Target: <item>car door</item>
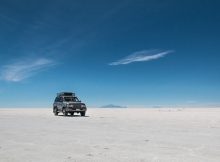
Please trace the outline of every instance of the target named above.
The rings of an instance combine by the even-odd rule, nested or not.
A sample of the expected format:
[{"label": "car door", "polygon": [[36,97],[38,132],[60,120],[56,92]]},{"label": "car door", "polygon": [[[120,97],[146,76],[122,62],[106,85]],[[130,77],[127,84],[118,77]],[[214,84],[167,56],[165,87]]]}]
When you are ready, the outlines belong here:
[{"label": "car door", "polygon": [[61,97],[58,98],[57,106],[60,111],[62,110],[63,106],[63,98]]}]

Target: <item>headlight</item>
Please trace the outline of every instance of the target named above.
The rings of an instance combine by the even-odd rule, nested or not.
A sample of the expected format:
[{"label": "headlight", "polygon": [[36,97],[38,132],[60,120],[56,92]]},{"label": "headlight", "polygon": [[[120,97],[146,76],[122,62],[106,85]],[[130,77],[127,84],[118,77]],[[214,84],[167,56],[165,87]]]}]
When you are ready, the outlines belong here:
[{"label": "headlight", "polygon": [[85,105],[81,105],[81,108],[85,108],[87,106]]}]

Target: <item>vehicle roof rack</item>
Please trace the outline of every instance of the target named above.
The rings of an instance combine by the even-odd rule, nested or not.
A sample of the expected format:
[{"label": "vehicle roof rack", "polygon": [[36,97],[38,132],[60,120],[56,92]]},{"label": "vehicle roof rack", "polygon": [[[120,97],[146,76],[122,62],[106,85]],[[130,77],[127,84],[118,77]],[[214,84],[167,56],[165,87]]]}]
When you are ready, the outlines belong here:
[{"label": "vehicle roof rack", "polygon": [[56,94],[58,95],[56,96],[73,96],[74,98],[75,94],[76,93],[68,92],[61,92]]}]

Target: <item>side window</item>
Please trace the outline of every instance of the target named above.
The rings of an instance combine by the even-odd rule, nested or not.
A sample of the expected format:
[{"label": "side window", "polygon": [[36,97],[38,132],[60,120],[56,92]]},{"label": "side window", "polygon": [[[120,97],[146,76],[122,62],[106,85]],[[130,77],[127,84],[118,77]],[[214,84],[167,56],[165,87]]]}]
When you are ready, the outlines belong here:
[{"label": "side window", "polygon": [[55,102],[63,102],[63,98],[61,97],[56,97]]}]

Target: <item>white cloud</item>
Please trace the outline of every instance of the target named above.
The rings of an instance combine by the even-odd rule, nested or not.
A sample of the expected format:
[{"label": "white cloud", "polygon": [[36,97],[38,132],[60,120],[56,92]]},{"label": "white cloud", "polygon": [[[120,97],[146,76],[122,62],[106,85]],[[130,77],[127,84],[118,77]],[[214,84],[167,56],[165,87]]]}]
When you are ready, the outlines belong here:
[{"label": "white cloud", "polygon": [[36,74],[41,71],[57,64],[53,61],[45,58],[38,58],[36,59],[25,59],[19,60],[11,64],[6,65],[2,67],[1,72],[0,79],[2,80],[14,82],[18,82],[30,77]]},{"label": "white cloud", "polygon": [[117,61],[116,61],[108,64],[111,65],[116,65],[129,64],[133,62],[140,62],[153,60],[161,58],[168,54],[174,52],[171,50],[164,51],[158,50],[141,50],[143,51],[139,51],[135,52],[128,56]]}]

